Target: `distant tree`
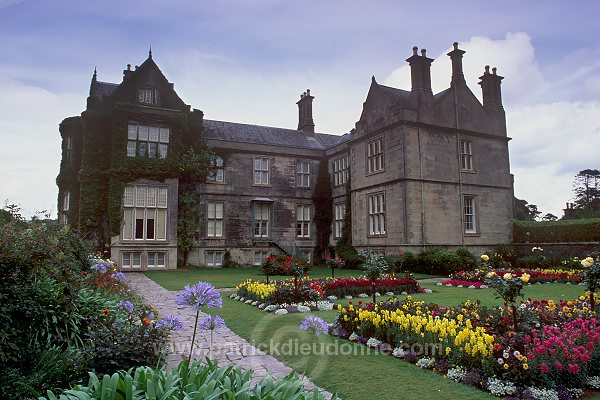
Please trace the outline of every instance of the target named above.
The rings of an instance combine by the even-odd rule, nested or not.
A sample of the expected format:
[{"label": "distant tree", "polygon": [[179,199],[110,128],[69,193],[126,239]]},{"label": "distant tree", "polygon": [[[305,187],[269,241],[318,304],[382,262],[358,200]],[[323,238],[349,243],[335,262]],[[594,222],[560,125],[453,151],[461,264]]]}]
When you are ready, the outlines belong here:
[{"label": "distant tree", "polygon": [[554,221],[558,220],[558,217],[550,213],[546,213],[542,218],[543,221]]},{"label": "distant tree", "polygon": [[542,212],[538,210],[537,205],[529,204],[526,200],[522,200],[515,197],[514,200],[514,216],[513,214],[514,219],[526,221],[534,221]]},{"label": "distant tree", "polygon": [[600,171],[596,169],[586,169],[579,172],[575,177],[574,185],[575,203],[575,208],[583,210],[588,209],[598,200],[600,200]]}]

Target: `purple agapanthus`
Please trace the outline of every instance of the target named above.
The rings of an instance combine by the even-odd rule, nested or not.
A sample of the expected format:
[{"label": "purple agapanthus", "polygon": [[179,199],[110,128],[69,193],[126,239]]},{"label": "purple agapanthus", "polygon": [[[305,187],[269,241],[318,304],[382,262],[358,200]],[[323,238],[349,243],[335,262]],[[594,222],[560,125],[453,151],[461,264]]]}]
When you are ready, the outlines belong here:
[{"label": "purple agapanthus", "polygon": [[114,265],[110,262],[106,261],[100,261],[95,264],[89,268],[99,273],[106,273],[107,269],[108,268],[112,268],[113,266]]},{"label": "purple agapanthus", "polygon": [[210,307],[222,307],[222,299],[219,292],[211,284],[204,282],[199,282],[193,286],[186,285],[184,289],[179,294],[176,301],[177,305],[188,306],[193,308],[198,313],[203,306]]},{"label": "purple agapanthus", "polygon": [[220,316],[216,315],[207,315],[198,321],[198,328],[201,330],[208,330],[212,331],[212,330],[225,327],[225,321]]},{"label": "purple agapanthus", "polygon": [[329,326],[322,318],[313,316],[307,316],[300,324],[300,329],[304,330],[308,332],[317,336],[322,333],[328,333]]},{"label": "purple agapanthus", "polygon": [[162,318],[156,322],[155,327],[158,328],[162,328],[170,330],[182,330],[183,328],[183,321],[177,316],[171,315],[167,315]]},{"label": "purple agapanthus", "polygon": [[122,282],[126,280],[126,277],[124,273],[122,272],[117,272],[111,275],[111,277],[114,278],[114,279]]},{"label": "purple agapanthus", "polygon": [[119,306],[125,310],[130,314],[132,314],[134,309],[134,305],[132,302],[125,300],[121,301],[120,300]]}]

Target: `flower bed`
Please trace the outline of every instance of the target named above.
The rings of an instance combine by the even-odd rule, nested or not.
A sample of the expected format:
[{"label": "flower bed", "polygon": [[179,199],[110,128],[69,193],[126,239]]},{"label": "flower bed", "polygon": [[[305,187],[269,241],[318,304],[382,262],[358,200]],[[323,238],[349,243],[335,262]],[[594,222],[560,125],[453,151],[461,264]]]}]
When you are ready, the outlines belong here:
[{"label": "flower bed", "polygon": [[[529,276],[529,283],[533,284],[542,283],[561,283],[580,284],[583,280],[583,273],[580,272],[551,269],[506,269],[500,268],[491,270],[499,276],[509,273],[516,277],[520,277],[525,274]],[[488,269],[476,269],[472,271],[461,271],[451,275],[449,279],[453,280],[469,282],[484,282],[487,273],[491,271]]]},{"label": "flower bed", "polygon": [[[257,301],[261,303],[272,304],[291,304],[314,303],[325,298],[354,297],[367,297],[373,288],[372,281],[365,278],[339,278],[313,279],[307,277],[296,280],[282,280],[269,283],[258,281],[247,280],[236,287],[236,295],[245,300]],[[418,293],[423,291],[416,280],[409,278],[398,278],[393,275],[386,275],[375,283],[375,287],[378,292],[399,294]]]},{"label": "flower bed", "polygon": [[438,283],[439,286],[446,286],[463,287],[480,289],[484,289],[489,288],[484,282],[476,281],[467,281],[451,279]]},{"label": "flower bed", "polygon": [[590,310],[586,295],[570,301],[534,300],[529,299],[518,306],[518,331],[513,330],[513,309],[511,304],[490,308],[467,302],[457,307],[441,307],[436,304],[413,301],[409,296],[405,301],[392,300],[378,304],[338,306],[339,311],[334,330],[341,336],[376,348],[424,368],[433,369],[454,380],[478,387],[498,396],[514,395],[518,398],[543,398],[544,393],[552,398],[562,392],[561,398],[572,398],[582,394],[584,388],[595,388],[600,376],[600,324]]}]

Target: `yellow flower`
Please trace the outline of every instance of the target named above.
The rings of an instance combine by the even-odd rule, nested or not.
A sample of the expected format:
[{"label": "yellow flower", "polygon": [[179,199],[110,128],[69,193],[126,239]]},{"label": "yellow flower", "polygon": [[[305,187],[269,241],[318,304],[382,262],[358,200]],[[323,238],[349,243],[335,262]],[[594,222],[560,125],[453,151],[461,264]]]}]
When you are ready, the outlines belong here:
[{"label": "yellow flower", "polygon": [[593,264],[594,260],[592,257],[588,257],[581,261],[581,265],[585,267],[586,268],[588,268]]},{"label": "yellow flower", "polygon": [[523,274],[522,274],[521,278],[522,282],[527,283],[529,281],[530,275],[525,273]]},{"label": "yellow flower", "polygon": [[505,363],[503,366],[503,368],[507,370],[509,367],[509,365]]},{"label": "yellow flower", "polygon": [[526,370],[528,369],[528,364],[526,363],[523,364],[523,369]]},{"label": "yellow flower", "polygon": [[496,273],[493,271],[492,271],[486,274],[487,279],[488,278],[492,278],[496,276]]},{"label": "yellow flower", "polygon": [[503,275],[503,279],[506,280],[510,280],[512,278],[512,274],[510,273],[506,273]]},{"label": "yellow flower", "polygon": [[485,254],[483,254],[482,256],[481,254],[481,258],[483,261],[487,261],[489,260],[489,256]]}]

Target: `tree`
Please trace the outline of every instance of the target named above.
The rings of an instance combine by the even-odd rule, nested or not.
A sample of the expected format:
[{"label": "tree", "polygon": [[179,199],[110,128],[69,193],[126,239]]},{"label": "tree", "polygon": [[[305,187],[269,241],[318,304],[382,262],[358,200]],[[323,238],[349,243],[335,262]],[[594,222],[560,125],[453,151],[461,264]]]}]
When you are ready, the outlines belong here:
[{"label": "tree", "polygon": [[546,213],[542,218],[543,221],[554,221],[558,220],[558,217],[550,213]]},{"label": "tree", "polygon": [[596,169],[586,169],[579,172],[575,177],[574,187],[575,201],[575,208],[583,210],[588,209],[593,205],[595,201],[600,200],[600,171]]},{"label": "tree", "polygon": [[534,221],[542,212],[538,210],[537,205],[529,204],[526,200],[522,200],[515,197],[514,200],[514,219],[526,221]]}]

